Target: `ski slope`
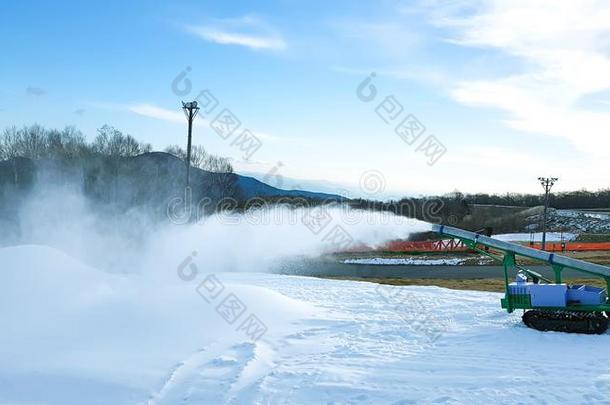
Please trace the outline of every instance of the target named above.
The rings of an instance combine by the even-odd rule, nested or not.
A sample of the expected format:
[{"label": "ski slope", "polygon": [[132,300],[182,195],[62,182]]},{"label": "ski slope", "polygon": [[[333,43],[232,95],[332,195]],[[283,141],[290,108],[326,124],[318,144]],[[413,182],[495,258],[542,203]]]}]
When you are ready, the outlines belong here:
[{"label": "ski slope", "polygon": [[[433,287],[384,287],[369,283],[252,273],[198,273],[188,282],[176,276],[176,268],[170,269],[171,278],[150,278],[136,274],[110,274],[86,265],[57,250],[41,246],[20,246],[0,249],[0,403],[105,404],[297,404],[520,403],[602,403],[610,399],[610,337],[542,333],[522,327],[518,314],[508,315],[499,308],[500,294],[456,291]],[[231,324],[216,310],[225,297],[237,297],[244,307],[242,316]],[[238,326],[248,315],[255,315],[265,327],[263,335],[253,338]],[[214,280],[215,288],[197,289],[203,281]]]}]

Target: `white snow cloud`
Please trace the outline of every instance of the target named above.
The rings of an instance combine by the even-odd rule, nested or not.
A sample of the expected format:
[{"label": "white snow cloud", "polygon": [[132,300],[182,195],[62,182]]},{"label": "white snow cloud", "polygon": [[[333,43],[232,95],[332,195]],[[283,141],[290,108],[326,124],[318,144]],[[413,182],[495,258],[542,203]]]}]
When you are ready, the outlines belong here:
[{"label": "white snow cloud", "polygon": [[[138,115],[159,120],[178,124],[186,126],[187,120],[184,113],[177,108],[174,110],[161,107],[148,103],[140,103],[138,104],[134,104],[123,106],[127,110]],[[207,126],[210,122],[208,119],[198,115],[192,124],[197,127]],[[258,137],[261,134],[257,133]]]},{"label": "white snow cloud", "polygon": [[[172,110],[154,105],[149,103],[140,103],[136,104],[126,105],[122,108],[138,115],[168,122],[182,124],[186,124],[187,120],[183,112],[176,110]],[[251,130],[252,133],[258,138],[264,141],[280,141],[298,143],[299,140],[292,138],[285,137],[283,138],[264,132]],[[202,116],[198,116],[194,123],[195,126],[200,126],[209,125],[210,121]]]},{"label": "white snow cloud", "polygon": [[220,44],[239,45],[254,49],[283,49],[285,45],[284,41],[278,38],[272,38],[248,35],[223,31],[204,27],[191,27],[190,30],[194,33],[207,40],[213,42]]},{"label": "white snow cloud", "polygon": [[459,81],[450,92],[457,101],[469,105],[496,108],[508,113],[507,125],[518,130],[568,139],[581,151],[598,156],[610,155],[610,138],[606,135],[610,126],[610,112],[583,107],[583,98],[610,90],[610,59],[607,54],[610,47],[610,4],[596,0],[572,1],[545,0],[541,1],[510,1],[491,0],[480,4],[473,13],[465,15],[446,14],[436,19],[437,24],[454,29],[458,34],[450,41],[463,46],[495,49],[515,59],[520,65],[515,73],[491,79]]},{"label": "white snow cloud", "polygon": [[207,41],[224,45],[234,45],[243,46],[255,50],[282,50],[286,48],[286,43],[278,32],[262,20],[251,16],[247,16],[235,19],[226,19],[218,20],[202,25],[188,25],[184,28],[189,32]]},{"label": "white snow cloud", "polygon": [[137,104],[128,106],[129,111],[142,116],[158,119],[166,121],[178,123],[182,124],[186,122],[185,115],[181,112],[167,109],[150,104],[143,103],[145,104]]}]

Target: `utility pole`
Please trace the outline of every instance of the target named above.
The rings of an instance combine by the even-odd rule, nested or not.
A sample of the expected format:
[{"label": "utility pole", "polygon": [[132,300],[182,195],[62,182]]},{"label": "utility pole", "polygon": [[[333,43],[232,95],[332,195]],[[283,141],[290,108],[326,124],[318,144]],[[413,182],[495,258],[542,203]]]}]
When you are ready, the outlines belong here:
[{"label": "utility pole", "polygon": [[544,252],[546,245],[546,232],[547,216],[549,201],[550,190],[558,179],[559,178],[555,178],[549,177],[550,178],[539,177],[538,179],[543,187],[545,191],[544,204],[543,218],[542,231],[542,241],[541,248]]},{"label": "utility pole", "polygon": [[182,102],[182,108],[188,121],[188,137],[187,146],[186,169],[186,188],[190,188],[190,162],[191,154],[192,132],[192,127],[193,121],[199,110],[198,104],[195,100],[191,102]]}]

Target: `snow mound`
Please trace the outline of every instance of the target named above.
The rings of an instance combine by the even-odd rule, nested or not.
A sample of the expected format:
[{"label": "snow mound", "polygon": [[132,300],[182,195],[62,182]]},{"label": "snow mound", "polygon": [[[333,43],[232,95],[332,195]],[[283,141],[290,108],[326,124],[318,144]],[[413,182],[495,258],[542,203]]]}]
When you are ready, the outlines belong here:
[{"label": "snow mound", "polygon": [[[85,398],[104,398],[103,403],[133,403],[148,398],[177,362],[218,341],[228,345],[252,343],[245,321],[250,314],[264,322],[267,337],[286,330],[289,323],[313,316],[320,312],[313,305],[283,295],[266,286],[245,285],[236,279],[223,282],[223,275],[214,275],[226,291],[213,302],[207,302],[198,290],[201,280],[186,283],[176,276],[174,282],[149,279],[136,274],[126,275],[110,274],[86,265],[54,248],[30,245],[0,249],[0,324],[3,330],[0,340],[0,402],[82,403]],[[231,300],[227,300],[224,313],[220,306],[221,299],[236,297],[245,309],[240,319],[230,322],[223,318],[230,309]]]},{"label": "snow mound", "polygon": [[276,320],[290,320],[296,317],[304,318],[313,316],[320,312],[312,304],[291,298],[284,295],[267,287],[256,286],[243,284],[227,284],[227,288],[230,290],[243,301],[249,303],[248,309],[253,312],[268,315]]},{"label": "snow mound", "polygon": [[[44,275],[53,276],[49,279],[79,274],[84,275],[92,275],[99,272],[57,249],[51,247],[40,245],[22,245],[0,248],[0,261],[3,265],[2,276],[14,276],[23,275],[24,272],[28,273],[32,273],[36,272],[38,276]],[[11,271],[17,268],[21,271]]]},{"label": "snow mound", "polygon": [[[140,275],[109,275],[51,249],[28,246],[0,249],[0,261],[9,264],[0,270],[0,403],[46,403],[55,404],[110,403],[190,404],[447,403],[542,403],[549,402],[582,403],[604,402],[610,397],[609,375],[606,358],[610,355],[610,335],[590,336],[538,332],[523,327],[518,313],[507,314],[499,307],[500,294],[449,290],[435,287],[406,287],[382,286],[370,283],[251,273],[201,274],[192,281],[148,279]],[[244,322],[253,316],[260,321],[259,330]]]}]

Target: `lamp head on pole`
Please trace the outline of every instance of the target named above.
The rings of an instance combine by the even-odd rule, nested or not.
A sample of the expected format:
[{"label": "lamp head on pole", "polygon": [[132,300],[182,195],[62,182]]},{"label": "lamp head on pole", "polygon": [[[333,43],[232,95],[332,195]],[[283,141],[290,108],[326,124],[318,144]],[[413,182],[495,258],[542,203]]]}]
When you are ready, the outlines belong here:
[{"label": "lamp head on pole", "polygon": [[187,118],[188,119],[192,119],[190,118],[196,116],[200,108],[199,109],[197,101],[192,101],[190,102],[182,102],[182,108]]},{"label": "lamp head on pole", "polygon": [[548,178],[540,177],[538,179],[545,190],[546,190],[547,186],[549,187],[549,188],[553,186],[558,179],[559,178],[551,177]]}]

